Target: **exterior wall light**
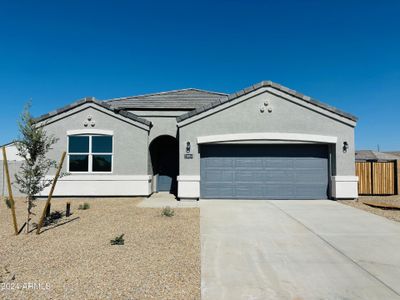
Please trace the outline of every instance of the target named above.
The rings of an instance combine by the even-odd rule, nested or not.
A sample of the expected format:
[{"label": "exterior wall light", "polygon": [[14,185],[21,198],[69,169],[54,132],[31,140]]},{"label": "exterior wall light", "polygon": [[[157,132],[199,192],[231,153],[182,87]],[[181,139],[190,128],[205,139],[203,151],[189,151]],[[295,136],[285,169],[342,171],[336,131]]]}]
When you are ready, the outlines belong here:
[{"label": "exterior wall light", "polygon": [[346,153],[349,147],[348,143],[349,142],[345,141],[343,143],[343,152]]},{"label": "exterior wall light", "polygon": [[191,149],[191,143],[188,141],[186,144],[186,153],[190,153]]}]

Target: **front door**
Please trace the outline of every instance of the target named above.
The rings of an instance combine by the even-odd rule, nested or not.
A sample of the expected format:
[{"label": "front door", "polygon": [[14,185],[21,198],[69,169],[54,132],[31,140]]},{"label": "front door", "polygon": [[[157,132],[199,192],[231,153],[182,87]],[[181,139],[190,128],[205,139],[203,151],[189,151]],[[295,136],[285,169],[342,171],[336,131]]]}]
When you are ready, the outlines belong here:
[{"label": "front door", "polygon": [[150,150],[152,161],[154,175],[158,175],[157,185],[156,188],[157,192],[164,191],[172,193],[177,193],[177,177],[179,169],[178,165],[179,165],[178,143],[176,139],[170,136],[159,136],[151,143]]}]

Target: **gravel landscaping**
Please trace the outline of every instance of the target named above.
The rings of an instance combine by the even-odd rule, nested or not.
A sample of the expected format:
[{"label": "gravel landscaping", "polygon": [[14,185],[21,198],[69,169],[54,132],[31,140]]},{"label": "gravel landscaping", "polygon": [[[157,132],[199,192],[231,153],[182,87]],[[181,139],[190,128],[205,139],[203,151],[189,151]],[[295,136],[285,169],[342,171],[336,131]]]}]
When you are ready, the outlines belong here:
[{"label": "gravel landscaping", "polygon": [[[55,224],[47,226],[40,235],[23,233],[17,237],[13,235],[10,211],[2,200],[0,204],[0,282],[0,299],[6,299],[188,299],[200,299],[200,263],[199,208],[175,208],[175,215],[171,217],[162,217],[160,208],[140,208],[136,205],[142,200],[135,198],[118,198],[92,199],[70,199],[73,214],[68,219],[64,216]],[[17,199],[16,203],[19,226],[23,224],[26,213],[24,200]],[[52,211],[58,210],[65,211],[66,199],[55,199],[52,203]],[[110,240],[124,233],[125,245],[111,245]],[[36,209],[36,223],[44,204],[44,200],[39,200]],[[90,208],[86,210],[78,210],[78,206],[84,202],[90,203]]]},{"label": "gravel landscaping", "polygon": [[396,195],[392,196],[360,196],[358,200],[338,200],[337,202],[347,205],[373,213],[387,218],[396,221],[400,222],[400,209],[388,209],[376,207],[369,205],[363,203],[363,202],[370,203],[385,203],[391,205],[395,205],[400,207],[400,195]]}]

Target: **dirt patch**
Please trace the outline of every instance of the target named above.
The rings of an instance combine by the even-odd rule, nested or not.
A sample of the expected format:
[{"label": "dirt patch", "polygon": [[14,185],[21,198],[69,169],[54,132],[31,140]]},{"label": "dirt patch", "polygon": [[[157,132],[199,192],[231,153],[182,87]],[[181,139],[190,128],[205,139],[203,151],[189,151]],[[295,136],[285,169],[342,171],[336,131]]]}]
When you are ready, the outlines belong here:
[{"label": "dirt patch", "polygon": [[[43,233],[39,235],[32,234],[14,237],[10,211],[2,200],[0,204],[0,239],[2,243],[0,250],[0,298],[13,299],[121,299],[200,299],[200,257],[199,208],[176,208],[174,217],[161,217],[161,209],[135,207],[142,200],[131,198],[105,199],[70,199],[73,214],[68,219],[64,216],[55,223],[45,228]],[[17,199],[16,204],[19,227],[23,224],[25,213],[23,200]],[[65,211],[66,199],[55,199],[52,204],[52,210]],[[124,233],[125,245],[110,245],[110,240]],[[44,205],[44,201],[38,201],[36,223]],[[84,202],[90,203],[90,209],[83,211],[76,208]]]},{"label": "dirt patch", "polygon": [[364,210],[387,218],[393,220],[400,222],[400,209],[386,208],[382,208],[365,204],[366,203],[380,204],[390,206],[400,206],[400,195],[396,195],[394,196],[361,196],[356,200],[338,200],[337,202],[344,204]]}]

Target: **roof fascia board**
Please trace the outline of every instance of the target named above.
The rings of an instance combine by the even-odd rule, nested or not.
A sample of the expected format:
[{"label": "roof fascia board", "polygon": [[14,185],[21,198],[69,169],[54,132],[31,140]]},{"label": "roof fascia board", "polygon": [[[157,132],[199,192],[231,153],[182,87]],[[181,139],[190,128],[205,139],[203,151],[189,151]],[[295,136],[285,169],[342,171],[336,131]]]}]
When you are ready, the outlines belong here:
[{"label": "roof fascia board", "polygon": [[89,108],[95,109],[112,117],[128,123],[139,128],[144,130],[149,131],[151,126],[147,125],[124,116],[123,114],[118,114],[96,103],[91,102],[87,102],[77,106],[71,109],[52,116],[42,121],[39,121],[37,124],[39,127],[46,126],[53,123],[85,110]]}]

